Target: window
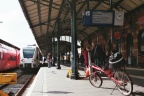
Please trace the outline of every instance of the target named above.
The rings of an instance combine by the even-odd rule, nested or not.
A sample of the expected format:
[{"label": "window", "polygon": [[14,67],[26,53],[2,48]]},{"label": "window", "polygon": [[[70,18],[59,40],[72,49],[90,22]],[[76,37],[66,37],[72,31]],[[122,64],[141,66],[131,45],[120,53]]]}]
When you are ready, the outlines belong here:
[{"label": "window", "polygon": [[138,35],[138,46],[139,52],[144,52],[144,29],[140,31]]},{"label": "window", "polygon": [[33,58],[34,50],[36,49],[23,49],[23,54],[24,58]]}]

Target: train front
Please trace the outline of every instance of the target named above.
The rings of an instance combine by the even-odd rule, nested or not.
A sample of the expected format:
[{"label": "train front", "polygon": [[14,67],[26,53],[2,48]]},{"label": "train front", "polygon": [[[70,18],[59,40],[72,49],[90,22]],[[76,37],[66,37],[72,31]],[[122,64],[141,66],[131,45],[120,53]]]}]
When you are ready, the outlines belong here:
[{"label": "train front", "polygon": [[39,65],[38,54],[37,48],[33,47],[25,47],[24,49],[23,47],[21,54],[22,52],[21,56],[20,67],[21,69],[25,69],[30,68],[28,69],[34,68],[38,68]]}]

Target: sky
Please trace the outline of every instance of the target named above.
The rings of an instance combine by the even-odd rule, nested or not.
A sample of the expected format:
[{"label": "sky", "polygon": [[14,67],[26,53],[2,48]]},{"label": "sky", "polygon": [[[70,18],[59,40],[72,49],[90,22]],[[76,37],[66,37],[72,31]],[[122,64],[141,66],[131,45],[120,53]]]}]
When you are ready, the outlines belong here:
[{"label": "sky", "polygon": [[14,45],[20,48],[24,47],[28,45],[37,44],[33,34],[25,17],[20,5],[19,0],[0,0],[0,22],[3,22],[1,23],[0,24],[0,39],[1,39]]}]

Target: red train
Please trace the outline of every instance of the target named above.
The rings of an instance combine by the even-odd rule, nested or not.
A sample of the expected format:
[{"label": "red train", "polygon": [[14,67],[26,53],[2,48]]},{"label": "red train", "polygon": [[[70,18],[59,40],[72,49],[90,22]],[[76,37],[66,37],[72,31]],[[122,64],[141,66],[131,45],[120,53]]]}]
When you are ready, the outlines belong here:
[{"label": "red train", "polygon": [[0,40],[0,71],[2,71],[10,69],[19,67],[20,61],[20,48],[17,47],[1,39]]}]

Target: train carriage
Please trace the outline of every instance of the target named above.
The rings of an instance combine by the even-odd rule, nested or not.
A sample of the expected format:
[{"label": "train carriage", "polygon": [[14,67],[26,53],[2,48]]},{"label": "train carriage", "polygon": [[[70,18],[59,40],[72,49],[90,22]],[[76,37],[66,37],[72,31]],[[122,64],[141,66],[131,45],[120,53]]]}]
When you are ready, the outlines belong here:
[{"label": "train carriage", "polygon": [[0,40],[0,71],[2,71],[14,68],[18,68],[20,63],[20,48],[17,47],[1,39]]},{"label": "train carriage", "polygon": [[22,70],[33,69],[39,69],[41,65],[42,57],[42,55],[40,49],[35,45],[30,45],[26,47],[24,47],[22,48],[21,53],[21,62],[20,60],[21,64],[20,62],[20,67]]}]

